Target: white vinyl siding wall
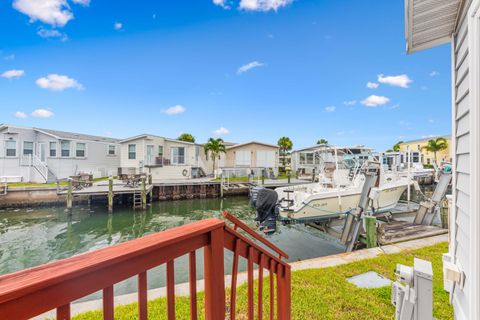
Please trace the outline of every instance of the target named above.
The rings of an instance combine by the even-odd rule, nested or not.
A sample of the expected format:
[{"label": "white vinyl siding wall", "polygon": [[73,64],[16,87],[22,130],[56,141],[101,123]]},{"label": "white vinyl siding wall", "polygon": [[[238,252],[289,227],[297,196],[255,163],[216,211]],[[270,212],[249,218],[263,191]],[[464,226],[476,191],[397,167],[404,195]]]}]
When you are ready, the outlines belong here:
[{"label": "white vinyl siding wall", "polygon": [[256,166],[259,167],[274,168],[276,165],[275,155],[275,151],[258,150],[256,156]]},{"label": "white vinyl siding wall", "polygon": [[244,150],[240,150],[235,152],[235,166],[251,166],[251,151],[247,150],[243,151]]},{"label": "white vinyl siding wall", "polygon": [[471,206],[478,194],[472,194],[473,183],[476,172],[474,167],[477,160],[472,152],[476,148],[473,144],[475,131],[476,122],[474,109],[474,93],[480,89],[471,87],[475,77],[478,73],[478,65],[474,67],[473,59],[478,59],[478,52],[471,48],[472,38],[480,36],[477,30],[469,30],[469,24],[472,20],[471,15],[467,13],[470,1],[467,1],[466,8],[459,20],[457,31],[452,40],[452,80],[453,86],[452,135],[453,159],[455,167],[453,181],[454,212],[452,213],[455,220],[451,230],[454,243],[451,243],[450,248],[455,258],[455,263],[460,266],[465,274],[465,287],[456,286],[453,293],[453,302],[456,319],[470,319],[472,304],[479,303],[471,300],[471,292],[474,279],[480,275],[473,276],[473,260],[471,248],[472,232],[472,224],[476,220],[471,216],[479,213]]}]

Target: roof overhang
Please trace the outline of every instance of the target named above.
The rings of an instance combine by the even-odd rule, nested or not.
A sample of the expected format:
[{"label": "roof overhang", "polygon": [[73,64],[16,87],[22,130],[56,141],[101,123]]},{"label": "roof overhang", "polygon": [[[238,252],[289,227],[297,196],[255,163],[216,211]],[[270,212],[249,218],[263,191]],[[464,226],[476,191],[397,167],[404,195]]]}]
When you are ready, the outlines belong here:
[{"label": "roof overhang", "polygon": [[464,0],[405,0],[405,32],[407,43],[407,52],[410,53],[427,49],[450,42],[452,35],[455,31],[459,16]]},{"label": "roof overhang", "polygon": [[255,141],[251,141],[247,142],[233,145],[231,146],[227,146],[226,149],[229,150],[249,145],[254,144],[265,146],[267,147],[279,149],[280,148],[276,145],[266,143]]}]

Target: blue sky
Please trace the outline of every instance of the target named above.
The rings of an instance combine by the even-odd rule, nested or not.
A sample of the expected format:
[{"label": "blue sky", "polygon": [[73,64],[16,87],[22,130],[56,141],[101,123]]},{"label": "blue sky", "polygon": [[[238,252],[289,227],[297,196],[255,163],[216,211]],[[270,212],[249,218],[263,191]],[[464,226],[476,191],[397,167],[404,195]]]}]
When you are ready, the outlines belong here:
[{"label": "blue sky", "polygon": [[448,45],[412,55],[405,54],[403,1],[367,0],[322,1],[318,0],[236,0],[154,1],[46,0],[10,0],[0,2],[0,123],[42,127],[123,138],[143,133],[174,137],[183,132],[192,133],[200,143],[213,136],[236,142],[258,140],[274,143],[282,136],[290,136],[296,148],[312,145],[321,137],[335,144],[364,144],[381,150],[391,147],[396,141],[451,133],[450,49]]}]

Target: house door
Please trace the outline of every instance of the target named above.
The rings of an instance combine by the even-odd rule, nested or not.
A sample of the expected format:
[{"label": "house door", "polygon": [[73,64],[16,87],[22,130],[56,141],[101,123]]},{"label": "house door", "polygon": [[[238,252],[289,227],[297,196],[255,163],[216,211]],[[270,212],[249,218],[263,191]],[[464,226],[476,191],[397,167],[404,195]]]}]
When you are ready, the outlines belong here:
[{"label": "house door", "polygon": [[39,143],[38,146],[37,155],[39,158],[41,162],[46,162],[46,151],[47,153],[46,143]]},{"label": "house door", "polygon": [[147,145],[146,163],[146,165],[153,165],[154,163],[154,146],[152,145]]}]

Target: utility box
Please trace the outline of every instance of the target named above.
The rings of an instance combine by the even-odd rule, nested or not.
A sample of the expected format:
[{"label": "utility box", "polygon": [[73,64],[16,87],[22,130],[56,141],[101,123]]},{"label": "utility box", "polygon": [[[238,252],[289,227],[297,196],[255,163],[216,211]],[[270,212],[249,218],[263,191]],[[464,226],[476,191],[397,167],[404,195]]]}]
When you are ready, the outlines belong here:
[{"label": "utility box", "polygon": [[413,268],[402,265],[397,265],[396,274],[398,280],[392,284],[392,304],[396,307],[395,320],[433,320],[433,274],[431,262],[415,258]]}]

